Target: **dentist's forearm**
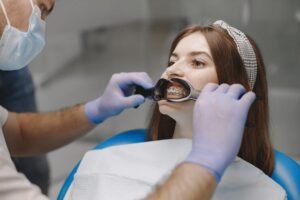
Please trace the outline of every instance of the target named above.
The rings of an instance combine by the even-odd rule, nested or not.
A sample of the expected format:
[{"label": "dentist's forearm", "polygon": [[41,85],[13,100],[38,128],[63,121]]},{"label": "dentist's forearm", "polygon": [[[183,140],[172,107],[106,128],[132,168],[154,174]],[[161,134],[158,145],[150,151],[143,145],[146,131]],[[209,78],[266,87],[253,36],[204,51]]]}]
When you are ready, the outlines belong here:
[{"label": "dentist's forearm", "polygon": [[208,171],[200,166],[189,163],[183,163],[176,168],[168,180],[145,200],[183,200],[181,199],[188,200],[209,200],[212,196],[217,184],[214,176]]},{"label": "dentist's forearm", "polygon": [[13,155],[33,155],[48,152],[63,146],[84,135],[94,127],[88,120],[85,114],[84,105],[79,105],[56,112],[40,113],[26,113],[22,114],[10,113],[8,120],[4,128],[5,136],[10,150]]}]

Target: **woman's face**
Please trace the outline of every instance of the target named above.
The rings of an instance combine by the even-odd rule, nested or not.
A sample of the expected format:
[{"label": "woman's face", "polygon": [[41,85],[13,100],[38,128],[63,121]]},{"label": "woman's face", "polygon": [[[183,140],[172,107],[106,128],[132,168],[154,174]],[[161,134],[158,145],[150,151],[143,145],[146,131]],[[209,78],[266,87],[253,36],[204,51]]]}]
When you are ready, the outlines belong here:
[{"label": "woman's face", "polygon": [[[162,75],[162,78],[168,79],[173,78],[178,78],[183,79],[187,81],[197,90],[201,90],[208,82],[214,83],[218,83],[218,80],[215,65],[206,39],[202,33],[198,32],[189,35],[181,40],[177,45],[169,59],[169,66]],[[158,101],[160,113],[168,115],[176,121],[186,119],[188,116],[188,121],[192,115],[193,111],[193,107],[195,102],[191,100],[186,102],[176,103],[169,102],[165,100]],[[177,91],[180,92],[179,87]]]}]

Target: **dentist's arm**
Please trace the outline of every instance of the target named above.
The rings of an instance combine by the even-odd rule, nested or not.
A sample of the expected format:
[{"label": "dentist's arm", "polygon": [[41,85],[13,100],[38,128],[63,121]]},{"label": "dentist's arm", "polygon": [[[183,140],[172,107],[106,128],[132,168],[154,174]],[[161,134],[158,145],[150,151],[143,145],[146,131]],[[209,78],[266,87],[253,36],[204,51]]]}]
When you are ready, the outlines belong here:
[{"label": "dentist's arm", "polygon": [[162,186],[158,187],[156,191],[145,200],[183,200],[181,199],[188,200],[210,200],[217,184],[215,179],[213,175],[206,169],[200,166],[189,163],[183,163],[178,166],[172,173],[172,174],[169,178]]},{"label": "dentist's arm", "polygon": [[243,86],[236,84],[230,86],[226,84],[219,85],[213,84],[208,84],[203,90],[200,96],[197,100],[194,108],[193,127],[193,134],[192,149],[185,161],[176,168],[168,180],[151,195],[146,200],[207,200],[211,198],[217,184],[221,178],[226,168],[235,158],[239,150],[243,134],[248,111],[255,99],[255,94],[252,92],[246,92]]},{"label": "dentist's arm", "polygon": [[132,108],[142,104],[145,100],[143,96],[139,95],[132,95],[133,85],[139,85],[147,89],[153,87],[152,81],[146,73],[120,73],[112,76],[102,96],[97,99],[87,103],[62,110],[61,111],[45,113],[26,113],[24,114],[10,113],[7,121],[4,127],[4,133],[7,144],[12,155],[32,155],[47,152],[58,148],[65,145],[82,136],[98,124],[110,117],[117,115],[127,108]]}]

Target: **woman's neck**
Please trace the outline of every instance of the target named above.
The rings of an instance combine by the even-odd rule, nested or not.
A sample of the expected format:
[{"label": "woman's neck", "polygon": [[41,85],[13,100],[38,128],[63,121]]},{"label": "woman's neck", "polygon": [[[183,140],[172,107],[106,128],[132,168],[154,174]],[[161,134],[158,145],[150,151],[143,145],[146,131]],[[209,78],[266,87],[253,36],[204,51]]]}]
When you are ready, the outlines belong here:
[{"label": "woman's neck", "polygon": [[176,124],[173,138],[192,138],[192,132],[193,128],[192,119],[190,121],[186,121],[182,122],[182,121],[180,122],[176,121]]}]

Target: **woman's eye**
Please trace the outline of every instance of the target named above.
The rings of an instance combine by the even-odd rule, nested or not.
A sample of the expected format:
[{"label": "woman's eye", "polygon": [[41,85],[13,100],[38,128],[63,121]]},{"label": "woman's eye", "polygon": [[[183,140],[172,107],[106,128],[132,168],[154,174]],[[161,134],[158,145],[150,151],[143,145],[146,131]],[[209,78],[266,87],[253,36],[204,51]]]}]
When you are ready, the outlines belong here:
[{"label": "woman's eye", "polygon": [[174,65],[175,62],[173,61],[169,61],[168,64],[168,66],[170,66]]},{"label": "woman's eye", "polygon": [[192,62],[192,66],[195,68],[200,68],[204,67],[205,63],[201,61],[197,60],[193,60]]}]

